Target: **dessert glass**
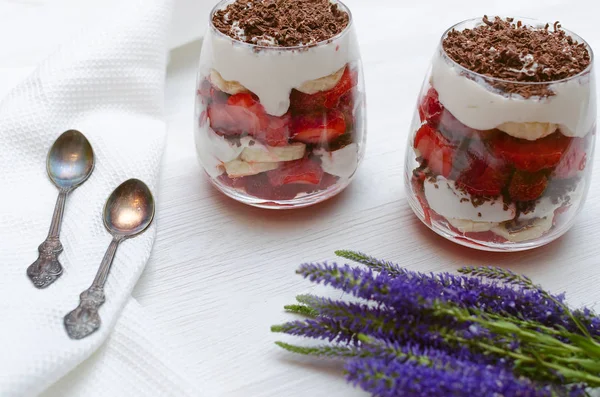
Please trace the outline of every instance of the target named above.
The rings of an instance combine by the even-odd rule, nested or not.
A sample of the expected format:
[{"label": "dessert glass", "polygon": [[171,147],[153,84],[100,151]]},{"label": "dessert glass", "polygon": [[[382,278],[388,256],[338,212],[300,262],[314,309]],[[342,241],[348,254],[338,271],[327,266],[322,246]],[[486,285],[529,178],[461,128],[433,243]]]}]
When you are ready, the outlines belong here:
[{"label": "dessert glass", "polygon": [[350,182],[364,154],[366,128],[364,87],[361,62],[351,13],[342,3],[333,2],[350,17],[348,25],[342,32],[326,41],[307,46],[277,47],[239,41],[219,31],[213,24],[213,15],[233,1],[227,0],[219,3],[212,11],[201,54],[198,74],[195,113],[195,140],[199,160],[213,185],[227,196],[244,203],[258,207],[279,209],[303,207],[323,201],[342,191]]},{"label": "dessert glass", "polygon": [[[571,227],[586,198],[591,176],[595,140],[596,96],[592,49],[579,36],[565,30],[566,34],[586,46],[590,56],[590,65],[577,75],[557,81],[540,83],[507,81],[482,75],[469,70],[449,58],[442,45],[443,40],[452,29],[459,31],[482,24],[481,18],[462,22],[451,28],[443,35],[420,93],[408,140],[405,162],[405,185],[410,206],[421,221],[438,234],[459,244],[486,251],[519,251],[538,247],[557,239]],[[501,88],[511,85],[522,92],[542,83],[555,93],[548,97],[507,94]],[[538,28],[545,25],[533,20],[521,19],[522,24]]]}]

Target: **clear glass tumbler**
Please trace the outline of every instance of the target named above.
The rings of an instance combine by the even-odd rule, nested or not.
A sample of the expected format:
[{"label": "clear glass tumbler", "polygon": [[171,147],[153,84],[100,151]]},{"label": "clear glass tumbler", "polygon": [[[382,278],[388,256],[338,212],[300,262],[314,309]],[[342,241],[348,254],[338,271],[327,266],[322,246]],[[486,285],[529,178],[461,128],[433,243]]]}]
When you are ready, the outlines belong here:
[{"label": "clear glass tumbler", "polygon": [[212,22],[214,13],[232,2],[227,0],[220,3],[212,10],[201,53],[198,75],[195,114],[195,141],[200,162],[214,186],[229,197],[252,206],[277,209],[303,207],[323,201],[342,191],[350,182],[363,156],[366,136],[365,95],[360,56],[350,11],[342,3],[334,2],[351,17],[349,24],[341,33],[329,40],[308,46],[280,47],[250,44],[233,39],[217,30]]},{"label": "clear glass tumbler", "polygon": [[[547,83],[509,81],[478,74],[463,67],[451,59],[444,50],[442,41],[452,29],[459,31],[484,23],[479,19],[465,21],[453,26],[443,35],[420,93],[409,135],[405,160],[405,183],[408,200],[414,212],[427,226],[440,235],[459,244],[487,251],[519,251],[538,247],[557,239],[571,227],[585,200],[590,182],[595,142],[596,114],[596,95],[592,49],[576,34],[566,31],[567,35],[585,45],[590,55],[590,66],[575,76]],[[547,97],[525,97],[514,94],[514,86],[527,90],[533,84],[545,84],[555,95]],[[538,28],[546,25],[532,20],[521,19],[521,23]],[[513,94],[508,94],[501,89],[511,85]]]}]

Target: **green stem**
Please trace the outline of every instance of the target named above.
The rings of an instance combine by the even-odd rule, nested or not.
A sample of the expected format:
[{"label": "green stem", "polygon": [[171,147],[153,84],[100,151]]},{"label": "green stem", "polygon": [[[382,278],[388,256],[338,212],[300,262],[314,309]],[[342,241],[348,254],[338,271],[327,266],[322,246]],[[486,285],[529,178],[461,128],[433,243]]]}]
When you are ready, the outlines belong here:
[{"label": "green stem", "polygon": [[275,342],[275,344],[284,349],[291,352],[299,354],[316,356],[339,357],[353,357],[361,355],[360,351],[356,349],[348,347],[334,346],[324,346],[310,347],[300,346],[294,345],[279,341]]},{"label": "green stem", "polygon": [[453,335],[447,335],[447,337],[460,343],[471,344],[489,352],[505,356],[511,357],[525,363],[538,364],[544,367],[558,371],[569,382],[586,382],[591,387],[600,387],[600,377],[579,370],[575,370],[558,364],[549,362],[539,358],[535,359],[530,357],[478,341],[472,341]]}]

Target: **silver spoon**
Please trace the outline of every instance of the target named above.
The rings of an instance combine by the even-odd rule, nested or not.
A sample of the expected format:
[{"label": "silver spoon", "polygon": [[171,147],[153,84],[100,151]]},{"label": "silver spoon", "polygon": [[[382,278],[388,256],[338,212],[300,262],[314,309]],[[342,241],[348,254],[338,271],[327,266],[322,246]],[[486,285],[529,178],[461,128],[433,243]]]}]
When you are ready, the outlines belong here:
[{"label": "silver spoon", "polygon": [[80,295],[80,305],[64,317],[64,323],[69,337],[73,339],[81,339],[95,332],[101,326],[101,320],[97,310],[105,301],[104,286],[106,282],[115,254],[120,243],[126,239],[133,237],[143,232],[152,222],[155,211],[154,199],[148,187],[142,181],[135,179],[129,179],[116,188],[106,202],[103,218],[105,227],[114,237],[106,252],[92,285]]},{"label": "silver spoon", "polygon": [[48,154],[46,165],[48,174],[51,180],[59,189],[59,193],[47,238],[38,248],[39,254],[38,259],[26,269],[28,276],[36,288],[46,288],[62,275],[63,269],[57,258],[63,250],[59,237],[66,200],[68,194],[88,179],[94,169],[94,155],[93,150],[89,142],[81,132],[74,130],[67,130],[53,144]]}]

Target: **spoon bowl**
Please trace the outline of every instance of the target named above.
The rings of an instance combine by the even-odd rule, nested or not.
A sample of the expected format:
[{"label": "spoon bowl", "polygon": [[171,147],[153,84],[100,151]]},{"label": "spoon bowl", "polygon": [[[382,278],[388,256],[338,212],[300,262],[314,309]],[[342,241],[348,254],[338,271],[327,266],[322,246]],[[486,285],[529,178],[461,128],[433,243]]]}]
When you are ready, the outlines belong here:
[{"label": "spoon bowl", "polygon": [[94,167],[94,153],[91,145],[84,135],[80,132],[76,130],[69,130],[65,132],[55,141],[50,150],[47,159],[47,171],[50,178],[56,186],[62,189],[71,189],[81,184],[88,179],[92,172]]},{"label": "spoon bowl", "polygon": [[155,204],[152,194],[146,184],[137,179],[129,179],[116,188],[108,199],[104,208],[104,224],[107,229],[113,236],[132,237],[142,232],[149,226],[153,219],[155,212]]}]

